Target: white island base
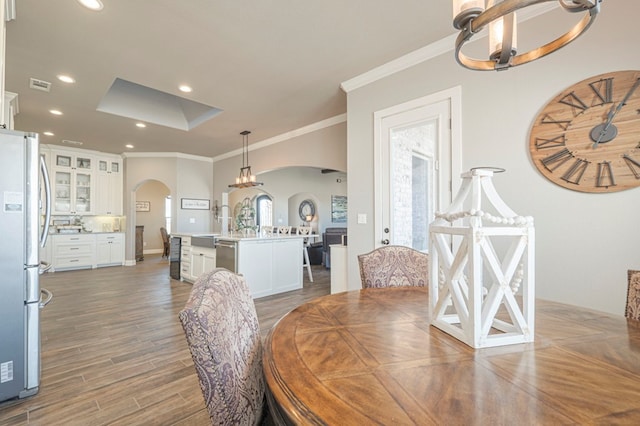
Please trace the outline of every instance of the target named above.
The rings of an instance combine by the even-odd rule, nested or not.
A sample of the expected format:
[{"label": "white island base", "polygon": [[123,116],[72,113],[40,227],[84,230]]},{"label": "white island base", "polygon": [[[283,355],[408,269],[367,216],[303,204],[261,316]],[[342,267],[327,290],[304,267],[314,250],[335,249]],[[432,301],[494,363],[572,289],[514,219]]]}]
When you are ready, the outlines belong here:
[{"label": "white island base", "polygon": [[229,237],[219,236],[218,241],[236,242],[237,246],[237,272],[245,278],[253,298],[257,298],[303,288],[303,238],[298,236],[250,237]]}]

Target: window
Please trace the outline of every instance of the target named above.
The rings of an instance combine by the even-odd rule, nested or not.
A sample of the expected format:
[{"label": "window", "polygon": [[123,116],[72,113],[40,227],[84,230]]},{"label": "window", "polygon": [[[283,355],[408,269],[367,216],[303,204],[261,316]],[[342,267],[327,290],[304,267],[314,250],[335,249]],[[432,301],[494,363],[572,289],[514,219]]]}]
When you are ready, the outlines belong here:
[{"label": "window", "polygon": [[256,224],[258,227],[267,226],[273,226],[273,203],[271,197],[263,194],[257,197],[256,201],[257,209],[257,220]]},{"label": "window", "polygon": [[168,234],[171,234],[171,207],[172,205],[171,200],[171,196],[167,196],[165,199],[165,227],[167,231]]}]

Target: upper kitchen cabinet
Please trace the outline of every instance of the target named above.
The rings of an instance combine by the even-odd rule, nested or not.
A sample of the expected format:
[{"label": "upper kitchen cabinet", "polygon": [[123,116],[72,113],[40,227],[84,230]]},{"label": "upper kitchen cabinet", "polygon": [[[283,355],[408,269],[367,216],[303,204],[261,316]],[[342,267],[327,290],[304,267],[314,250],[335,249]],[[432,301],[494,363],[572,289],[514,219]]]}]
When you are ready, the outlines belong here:
[{"label": "upper kitchen cabinet", "polygon": [[104,155],[97,158],[96,186],[97,196],[95,213],[99,215],[122,215],[123,185],[122,158],[118,156],[110,156]]},{"label": "upper kitchen cabinet", "polygon": [[94,214],[94,195],[95,187],[94,178],[95,168],[93,156],[76,151],[51,149],[51,174],[53,202],[52,207],[52,214],[74,214],[83,215]]}]

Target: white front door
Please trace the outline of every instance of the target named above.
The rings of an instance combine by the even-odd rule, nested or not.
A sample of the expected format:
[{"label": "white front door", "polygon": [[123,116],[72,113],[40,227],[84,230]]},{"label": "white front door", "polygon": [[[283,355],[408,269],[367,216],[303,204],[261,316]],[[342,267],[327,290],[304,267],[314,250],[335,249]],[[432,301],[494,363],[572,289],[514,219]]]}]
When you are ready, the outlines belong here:
[{"label": "white front door", "polygon": [[453,157],[460,154],[452,149],[452,134],[451,130],[452,106],[451,94],[443,94],[447,96],[422,98],[375,113],[375,233],[376,247],[389,244],[408,246],[424,252],[428,251],[428,226],[433,221],[435,212],[445,208],[451,203],[451,190]]}]

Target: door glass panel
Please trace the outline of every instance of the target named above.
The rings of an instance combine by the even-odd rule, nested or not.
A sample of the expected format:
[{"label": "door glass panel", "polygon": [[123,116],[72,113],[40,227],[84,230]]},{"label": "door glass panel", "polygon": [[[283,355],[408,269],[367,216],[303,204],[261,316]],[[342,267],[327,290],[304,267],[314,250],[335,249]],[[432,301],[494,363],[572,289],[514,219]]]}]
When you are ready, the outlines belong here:
[{"label": "door glass panel", "polygon": [[107,161],[101,160],[99,162],[99,171],[103,171],[106,172],[107,170]]},{"label": "door glass panel", "polygon": [[76,168],[79,169],[91,169],[91,160],[92,159],[88,158],[77,157],[76,160]]},{"label": "door glass panel", "polygon": [[407,246],[423,251],[428,250],[428,224],[433,220],[434,192],[434,154],[437,135],[437,120],[434,119],[413,125],[390,130],[390,163],[391,225],[391,244]]},{"label": "door glass panel", "polygon": [[115,162],[112,162],[111,165],[111,172],[116,173],[120,172],[119,171],[119,163]]},{"label": "door glass panel", "polygon": [[55,197],[54,207],[55,211],[61,212],[65,212],[70,211],[71,187],[70,183],[71,179],[71,173],[65,172],[56,171],[55,176],[55,191],[54,195]]},{"label": "door glass panel", "polygon": [[75,203],[77,212],[87,212],[91,211],[91,180],[91,175],[82,173],[77,173],[76,177],[77,181],[76,192],[76,198]]}]

